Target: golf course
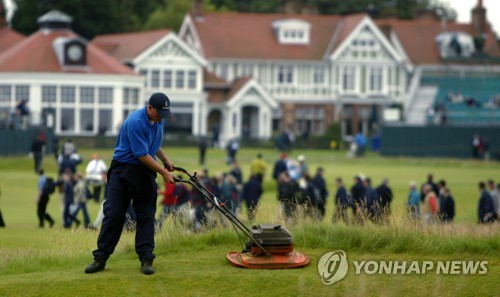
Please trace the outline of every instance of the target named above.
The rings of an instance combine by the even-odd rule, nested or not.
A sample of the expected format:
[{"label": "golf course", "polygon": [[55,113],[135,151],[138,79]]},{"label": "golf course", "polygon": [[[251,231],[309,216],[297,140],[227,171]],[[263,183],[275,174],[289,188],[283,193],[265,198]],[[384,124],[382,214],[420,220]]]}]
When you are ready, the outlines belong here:
[{"label": "golf course", "polygon": [[[39,228],[36,214],[37,176],[33,171],[33,160],[27,156],[0,157],[0,208],[7,227],[0,229],[0,296],[258,296],[500,296],[500,223],[481,225],[477,223],[478,182],[491,179],[500,183],[500,164],[496,162],[432,158],[386,158],[370,153],[362,158],[349,158],[345,151],[321,150],[292,150],[288,156],[295,158],[301,154],[305,156],[310,172],[314,174],[318,166],[324,167],[329,193],[326,215],[322,222],[300,216],[288,224],[282,221],[276,196],[276,183],[271,177],[273,165],[280,153],[272,149],[242,148],[236,157],[243,172],[244,180],[248,179],[250,163],[260,152],[269,166],[264,181],[264,191],[254,224],[273,223],[283,224],[293,234],[295,248],[310,256],[310,263],[306,268],[268,270],[244,269],[231,266],[225,257],[228,251],[242,251],[237,235],[229,223],[195,233],[181,222],[169,217],[156,236],[155,274],[150,276],[143,275],[134,248],[134,231],[124,232],[114,253],[108,261],[104,271],[90,275],[83,272],[86,265],[92,262],[92,252],[96,247],[98,231],[79,228],[63,229],[59,193],[51,194],[48,211],[57,220],[53,228]],[[383,178],[387,178],[394,194],[391,217],[386,224],[365,223],[361,225],[332,222],[334,210],[335,177],[342,177],[347,189],[351,187],[354,176],[361,173],[371,178],[374,187],[378,186]],[[455,200],[456,214],[454,223],[427,225],[409,220],[406,208],[409,181],[414,180],[420,186],[431,172],[436,180],[445,179]],[[479,274],[436,274],[436,268],[425,273],[397,274],[356,272],[353,261],[420,261],[475,261],[487,261],[487,272]],[[318,270],[318,262],[322,255],[339,250],[346,252],[349,269],[345,278],[331,285],[324,285]],[[174,164],[193,172],[200,171],[197,148],[170,148],[167,141],[165,151]],[[210,175],[229,170],[225,162],[225,151],[208,149],[206,166]],[[96,151],[109,166],[113,150],[78,149],[83,161],[78,167],[79,172],[84,173],[86,164]],[[47,176],[56,177],[57,164],[53,156],[46,156],[42,164]],[[89,200],[87,204],[93,221],[101,205]],[[246,212],[243,206],[241,218],[247,225]],[[157,179],[162,188],[164,182]]]}]

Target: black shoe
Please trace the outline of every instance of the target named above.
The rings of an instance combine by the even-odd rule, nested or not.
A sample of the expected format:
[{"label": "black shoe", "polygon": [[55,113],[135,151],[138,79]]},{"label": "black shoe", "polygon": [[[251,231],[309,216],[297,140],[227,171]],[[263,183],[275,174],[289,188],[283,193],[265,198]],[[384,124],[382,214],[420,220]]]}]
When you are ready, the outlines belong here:
[{"label": "black shoe", "polygon": [[94,262],[88,265],[85,269],[85,273],[89,274],[91,273],[95,273],[104,270],[105,266],[106,263],[98,260],[94,260]]},{"label": "black shoe", "polygon": [[143,274],[148,275],[154,274],[155,271],[154,270],[152,266],[152,262],[150,261],[144,261],[146,262],[141,262],[141,270]]}]

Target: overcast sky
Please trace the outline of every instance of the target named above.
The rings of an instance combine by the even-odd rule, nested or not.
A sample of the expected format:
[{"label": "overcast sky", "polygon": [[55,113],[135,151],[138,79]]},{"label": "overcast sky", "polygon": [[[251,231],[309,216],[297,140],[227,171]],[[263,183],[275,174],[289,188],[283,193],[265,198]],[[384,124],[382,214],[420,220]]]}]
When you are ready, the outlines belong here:
[{"label": "overcast sky", "polygon": [[[479,0],[442,0],[442,2],[448,2],[450,6],[456,10],[458,14],[458,22],[470,22],[471,18],[471,9],[476,6]],[[487,18],[490,23],[493,27],[495,32],[500,36],[500,17],[497,15],[495,18],[495,13],[500,13],[500,0],[483,0],[483,5],[487,11]]]}]

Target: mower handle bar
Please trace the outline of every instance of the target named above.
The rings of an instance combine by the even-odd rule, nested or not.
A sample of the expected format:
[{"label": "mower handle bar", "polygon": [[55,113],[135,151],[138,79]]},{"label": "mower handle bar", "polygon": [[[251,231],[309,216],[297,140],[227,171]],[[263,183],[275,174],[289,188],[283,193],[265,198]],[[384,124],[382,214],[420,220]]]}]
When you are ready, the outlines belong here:
[{"label": "mower handle bar", "polygon": [[179,167],[174,167],[174,170],[185,174],[189,176],[189,180],[180,179],[175,177],[174,180],[177,184],[177,182],[187,183],[194,187],[197,190],[211,203],[229,220],[241,231],[255,244],[267,255],[265,256],[271,256],[271,253],[266,250],[257,240],[252,237],[250,229],[243,224],[240,219],[239,219],[229,210],[225,204],[220,204],[216,196],[207,189],[196,177],[196,172],[192,176],[186,169]]}]

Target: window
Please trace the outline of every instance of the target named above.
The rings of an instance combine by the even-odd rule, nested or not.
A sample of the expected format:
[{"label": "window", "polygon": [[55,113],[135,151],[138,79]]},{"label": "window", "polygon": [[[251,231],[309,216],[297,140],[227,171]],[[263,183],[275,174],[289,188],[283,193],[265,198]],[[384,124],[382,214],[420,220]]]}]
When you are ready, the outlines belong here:
[{"label": "window", "polygon": [[293,83],[293,66],[287,65],[289,66],[279,66],[278,69],[278,75],[277,79],[278,83],[287,84],[289,84]]},{"label": "window", "polygon": [[324,84],[325,80],[325,71],[324,67],[315,67],[314,70],[313,78],[313,82],[316,84]]},{"label": "window", "polygon": [[148,86],[147,81],[147,77],[148,71],[145,69],[140,69],[139,71],[139,75],[143,77],[144,79],[144,87],[147,87]]},{"label": "window", "polygon": [[132,104],[137,105],[139,104],[139,89],[137,88],[132,88],[131,91]]},{"label": "window", "polygon": [[241,74],[243,76],[253,76],[253,73],[254,69],[252,64],[244,64],[240,67],[242,67]]},{"label": "window", "polygon": [[184,87],[184,71],[180,70],[177,70],[176,73],[176,88],[179,89],[183,89]]},{"label": "window", "polygon": [[345,66],[343,70],[343,90],[347,91],[348,90],[354,90],[355,70],[356,69],[352,66]]},{"label": "window", "polygon": [[370,91],[381,91],[382,89],[382,68],[380,67],[375,67],[371,69],[370,74]]},{"label": "window", "polygon": [[42,102],[49,102],[51,103],[56,102],[56,86],[51,85],[49,86],[42,86]]},{"label": "window", "polygon": [[74,123],[75,115],[75,109],[71,108],[65,108],[61,109],[61,118],[60,127],[61,131],[74,131],[75,127],[75,121]]},{"label": "window", "polygon": [[5,102],[9,103],[11,100],[11,85],[0,85],[0,102]]},{"label": "window", "polygon": [[100,109],[98,115],[98,134],[102,134],[112,129],[112,110],[110,109]]},{"label": "window", "polygon": [[196,71],[189,71],[188,74],[188,88],[191,89],[195,89],[196,87],[197,78]]},{"label": "window", "polygon": [[16,100],[22,100],[29,101],[30,99],[30,90],[29,85],[16,85],[15,89],[16,93]]},{"label": "window", "polygon": [[90,132],[94,131],[94,113],[93,109],[81,109],[80,112],[80,130]]},{"label": "window", "polygon": [[94,92],[94,87],[81,87],[80,90],[80,102],[83,103],[94,103],[95,99]]},{"label": "window", "polygon": [[138,97],[138,89],[136,88],[129,88],[125,87],[123,90],[123,102],[126,106],[128,104],[137,105],[139,100]]},{"label": "window", "polygon": [[228,68],[229,68],[227,64],[220,64],[219,75],[222,78],[226,80],[228,79]]},{"label": "window", "polygon": [[113,103],[113,88],[111,87],[99,87],[99,97],[98,102],[101,103]]},{"label": "window", "polygon": [[163,74],[163,87],[166,88],[172,88],[172,71],[170,70],[165,70]]},{"label": "window", "polygon": [[74,103],[75,101],[75,87],[71,86],[62,86],[61,89],[61,102],[66,103]]},{"label": "window", "polygon": [[160,80],[159,75],[160,74],[159,70],[152,70],[151,75],[151,87],[154,88],[158,88],[160,84]]}]

